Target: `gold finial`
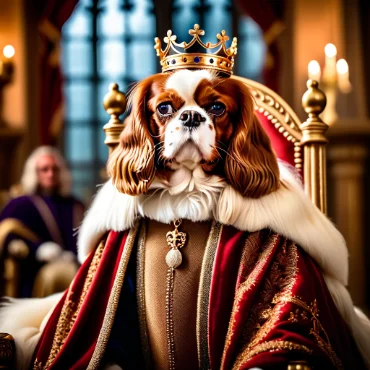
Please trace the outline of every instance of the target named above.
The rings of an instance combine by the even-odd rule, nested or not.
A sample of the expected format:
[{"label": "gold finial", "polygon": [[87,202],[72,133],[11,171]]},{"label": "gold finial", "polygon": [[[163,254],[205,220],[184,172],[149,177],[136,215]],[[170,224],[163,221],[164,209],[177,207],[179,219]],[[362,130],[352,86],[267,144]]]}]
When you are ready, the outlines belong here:
[{"label": "gold finial", "polygon": [[104,107],[107,113],[111,115],[110,123],[112,120],[117,123],[123,123],[119,120],[119,116],[123,114],[126,108],[127,100],[125,94],[119,91],[118,83],[113,83],[109,85],[109,92],[105,96],[103,102]]},{"label": "gold finial", "polygon": [[117,83],[113,83],[109,85],[109,92],[105,96],[103,102],[104,107],[107,112],[111,117],[109,121],[103,128],[106,135],[106,138],[104,142],[109,148],[110,154],[119,142],[120,133],[122,132],[123,128],[123,122],[118,117],[123,114],[126,108],[127,100],[125,94],[119,91],[119,87]]},{"label": "gold finial", "polygon": [[322,113],[325,108],[326,104],[326,97],[324,93],[318,88],[318,82],[311,79],[307,81],[307,86],[308,90],[304,94],[302,98],[302,103],[303,107],[307,114],[311,117],[317,116]]},{"label": "gold finial", "polygon": [[[325,215],[327,210],[326,189],[326,151],[325,146],[328,141],[324,134],[329,126],[323,122],[319,116],[325,108],[326,104],[326,96],[318,87],[318,82],[314,80],[308,80],[307,85],[308,90],[304,94],[302,98],[302,105],[308,116],[307,120],[301,124],[302,137],[300,145],[304,147],[304,170],[305,188],[310,197],[313,202]],[[310,157],[312,161],[305,160]],[[316,190],[321,188],[321,192]]]}]

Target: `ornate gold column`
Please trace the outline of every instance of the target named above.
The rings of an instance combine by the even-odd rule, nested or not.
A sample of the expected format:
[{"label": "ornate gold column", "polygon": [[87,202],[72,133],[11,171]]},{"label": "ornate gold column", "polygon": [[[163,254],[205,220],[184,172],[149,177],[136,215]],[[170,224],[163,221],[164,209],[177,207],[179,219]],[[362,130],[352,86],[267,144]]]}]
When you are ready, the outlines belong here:
[{"label": "ornate gold column", "polygon": [[326,183],[326,145],[328,141],[325,136],[325,132],[329,127],[320,119],[319,115],[324,110],[326,103],[326,98],[324,93],[318,89],[318,82],[310,79],[307,83],[308,89],[303,96],[302,101],[302,105],[309,117],[301,126],[302,134],[301,144],[304,148],[304,179],[305,189],[312,201],[323,213],[327,214]]}]

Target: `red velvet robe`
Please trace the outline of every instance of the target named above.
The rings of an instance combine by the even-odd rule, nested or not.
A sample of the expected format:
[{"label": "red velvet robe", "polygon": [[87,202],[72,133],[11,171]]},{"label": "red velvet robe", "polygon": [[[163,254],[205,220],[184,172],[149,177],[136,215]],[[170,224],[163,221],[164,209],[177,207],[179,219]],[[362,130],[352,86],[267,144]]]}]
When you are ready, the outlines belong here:
[{"label": "red velvet robe", "polygon": [[[269,230],[263,230],[251,233],[239,231],[231,226],[223,226],[215,223],[212,228],[210,239],[205,252],[199,288],[199,298],[197,334],[200,369],[249,369],[255,367],[265,369],[286,369],[289,362],[295,360],[305,360],[316,369],[366,369],[363,361],[345,323],[338,312],[319,269],[314,260],[293,242]],[[107,237],[85,261],[72,284],[55,309],[48,322],[35,352],[33,369],[98,369],[102,362],[112,328],[131,254],[137,243],[139,225],[126,232],[110,232]],[[142,352],[147,351],[142,345]]]}]

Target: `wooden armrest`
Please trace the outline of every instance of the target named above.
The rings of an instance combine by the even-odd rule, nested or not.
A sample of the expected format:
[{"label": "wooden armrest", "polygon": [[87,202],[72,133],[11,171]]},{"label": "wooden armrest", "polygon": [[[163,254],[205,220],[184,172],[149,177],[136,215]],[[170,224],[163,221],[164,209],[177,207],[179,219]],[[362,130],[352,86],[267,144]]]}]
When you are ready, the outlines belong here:
[{"label": "wooden armrest", "polygon": [[9,334],[5,333],[0,333],[0,369],[4,369],[9,370],[13,369],[15,354],[15,346],[13,337]]}]

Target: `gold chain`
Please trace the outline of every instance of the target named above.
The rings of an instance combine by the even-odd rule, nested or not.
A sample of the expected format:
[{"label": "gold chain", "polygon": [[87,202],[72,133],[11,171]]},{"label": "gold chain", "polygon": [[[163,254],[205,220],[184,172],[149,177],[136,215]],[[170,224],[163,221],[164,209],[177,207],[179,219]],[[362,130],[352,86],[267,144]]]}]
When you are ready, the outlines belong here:
[{"label": "gold chain", "polygon": [[179,249],[185,245],[186,239],[186,234],[177,230],[182,223],[182,219],[178,219],[174,221],[175,230],[167,233],[166,236],[167,243],[170,249],[166,256],[166,262],[169,268],[167,274],[166,299],[166,327],[168,348],[169,366],[170,370],[175,370],[175,343],[174,332],[173,309],[174,271],[182,263],[182,256]]}]

